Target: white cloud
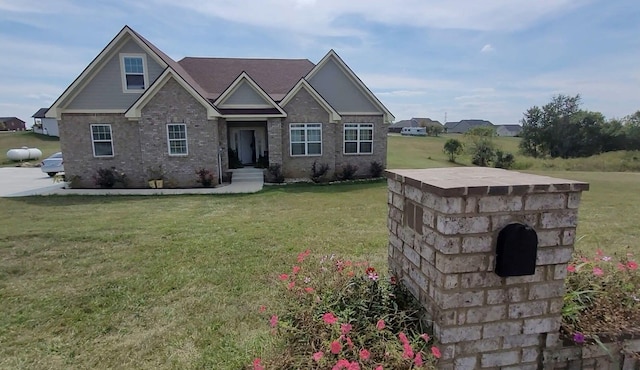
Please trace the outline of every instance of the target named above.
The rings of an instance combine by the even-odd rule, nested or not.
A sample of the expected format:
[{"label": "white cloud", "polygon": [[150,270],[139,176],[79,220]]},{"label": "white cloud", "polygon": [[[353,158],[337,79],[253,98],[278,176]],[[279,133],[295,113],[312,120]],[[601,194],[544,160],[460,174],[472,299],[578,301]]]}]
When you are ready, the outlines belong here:
[{"label": "white cloud", "polygon": [[354,16],[379,24],[428,28],[479,30],[510,30],[523,29],[544,18],[568,11],[583,4],[570,0],[491,0],[481,1],[453,0],[445,2],[434,0],[409,0],[388,2],[364,0],[325,0],[321,1],[305,0],[261,0],[260,6],[256,6],[254,0],[217,1],[183,0],[179,2],[167,0],[155,0],[165,6],[174,6],[186,8],[200,13],[234,22],[255,26],[294,31],[299,33],[329,36],[362,36],[362,32],[343,23],[335,24],[340,18]]},{"label": "white cloud", "polygon": [[495,50],[491,44],[485,44],[480,51],[480,52],[485,53],[493,52]]}]

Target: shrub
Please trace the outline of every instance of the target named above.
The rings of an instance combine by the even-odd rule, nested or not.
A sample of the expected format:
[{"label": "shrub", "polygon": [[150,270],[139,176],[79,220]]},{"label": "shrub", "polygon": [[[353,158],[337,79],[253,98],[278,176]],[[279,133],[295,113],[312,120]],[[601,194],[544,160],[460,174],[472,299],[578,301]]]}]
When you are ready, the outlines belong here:
[{"label": "shrub", "polygon": [[268,159],[268,155],[263,156],[261,155],[260,155],[255,166],[257,168],[268,168],[269,166]]},{"label": "shrub", "polygon": [[358,167],[354,165],[350,164],[346,164],[338,171],[336,172],[336,176],[337,180],[342,181],[346,181],[354,179],[356,173],[358,169]]},{"label": "shrub", "polygon": [[230,148],[228,149],[229,167],[231,169],[243,168],[243,165],[239,158],[237,151]]},{"label": "shrub", "polygon": [[196,182],[200,183],[204,187],[211,187],[213,182],[213,177],[212,172],[206,169],[202,168],[200,169],[195,171],[197,178]]},{"label": "shrub", "polygon": [[640,272],[631,252],[620,258],[608,256],[598,249],[593,257],[576,254],[572,263],[568,265],[568,275],[566,280],[567,292],[564,298],[564,304],[562,312],[563,321],[562,326],[564,333],[578,342],[591,341],[600,342],[600,335],[615,336],[633,330],[637,331],[640,320]]},{"label": "shrub", "polygon": [[96,173],[92,178],[95,185],[104,188],[111,188],[117,184],[120,184],[124,187],[126,187],[126,174],[121,171],[117,171],[115,167],[109,168],[99,168]]},{"label": "shrub", "polygon": [[462,142],[456,139],[449,139],[444,145],[443,151],[448,154],[450,163],[451,162],[455,162],[455,157],[463,152],[463,146]]},{"label": "shrub", "polygon": [[381,365],[384,369],[401,369],[432,368],[441,352],[422,326],[420,318],[421,310],[414,298],[394,278],[381,275],[366,262],[355,262],[339,259],[335,255],[309,258],[310,250],[298,254],[297,263],[289,273],[279,274],[277,281],[283,292],[279,308],[261,308],[280,346],[277,352],[254,361],[254,369],[256,364],[265,368],[282,369],[341,368],[374,368]]},{"label": "shrub", "polygon": [[285,179],[280,164],[273,164],[268,167],[266,175],[266,181],[270,183],[283,183]]},{"label": "shrub", "polygon": [[493,145],[490,141],[481,141],[475,144],[472,150],[472,163],[478,166],[487,167],[494,161],[495,153]]},{"label": "shrub", "polygon": [[313,182],[318,183],[324,181],[326,175],[329,169],[329,165],[325,163],[320,163],[319,165],[317,161],[314,161],[314,162],[311,168],[311,178]]},{"label": "shrub", "polygon": [[512,168],[515,162],[515,158],[514,158],[513,154],[499,150],[497,150],[495,156],[495,160],[494,167],[497,168],[509,169]]},{"label": "shrub", "polygon": [[369,171],[372,178],[379,178],[384,170],[384,167],[380,162],[376,161],[372,161],[370,165]]}]

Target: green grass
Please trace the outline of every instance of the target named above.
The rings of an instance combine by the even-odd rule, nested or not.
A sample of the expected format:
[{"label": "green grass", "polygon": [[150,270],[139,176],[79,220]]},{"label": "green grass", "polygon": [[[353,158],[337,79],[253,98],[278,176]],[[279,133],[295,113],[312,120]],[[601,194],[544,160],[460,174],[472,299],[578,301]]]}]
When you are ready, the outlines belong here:
[{"label": "green grass", "polygon": [[[259,305],[274,306],[281,298],[273,287],[279,273],[288,271],[298,252],[308,248],[319,253],[335,253],[353,259],[371,261],[377,268],[385,267],[387,251],[386,208],[386,182],[378,182],[327,186],[300,185],[269,188],[258,194],[239,196],[91,197],[70,196],[60,197],[0,198],[4,216],[0,233],[0,368],[195,368],[238,369],[249,364],[252,358],[266,353],[274,344],[263,316],[258,313]],[[590,182],[591,190],[584,193],[580,210],[577,247],[588,252],[600,247],[608,253],[637,249],[640,233],[634,216],[640,208],[640,173],[540,171],[536,173]],[[448,163],[438,144],[446,139],[390,137],[389,168],[428,167]]]},{"label": "green grass", "polygon": [[0,155],[2,155],[0,162],[0,166],[13,166],[17,163],[8,159],[5,154],[8,150],[25,146],[31,148],[37,148],[41,150],[43,155],[41,159],[24,162],[38,163],[43,159],[60,150],[60,144],[59,139],[60,138],[37,134],[29,131],[24,131],[22,132],[0,132]]}]

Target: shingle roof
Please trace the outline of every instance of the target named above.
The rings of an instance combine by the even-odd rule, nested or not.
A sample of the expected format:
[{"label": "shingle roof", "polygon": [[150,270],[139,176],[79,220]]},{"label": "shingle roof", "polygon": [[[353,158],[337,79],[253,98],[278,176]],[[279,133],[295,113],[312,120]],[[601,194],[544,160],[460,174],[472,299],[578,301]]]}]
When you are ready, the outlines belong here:
[{"label": "shingle roof", "polygon": [[507,130],[513,132],[519,132],[522,130],[522,126],[521,126],[517,124],[504,124],[502,125],[498,125],[495,127],[503,127]]},{"label": "shingle roof", "polygon": [[30,117],[34,118],[45,118],[45,115],[49,108],[40,108],[40,109]]},{"label": "shingle roof", "polygon": [[215,100],[221,95],[242,72],[246,72],[273,100],[280,101],[295,84],[313,69],[314,64],[306,59],[259,59],[237,58],[210,58],[186,57],[178,62],[193,78],[198,81],[207,94],[207,98]]},{"label": "shingle roof", "polygon": [[415,127],[421,127],[438,126],[442,127],[442,125],[439,121],[435,120],[431,120],[430,118],[412,118],[408,120],[402,120],[394,123],[389,127],[392,128]]},{"label": "shingle roof", "polygon": [[14,121],[18,121],[22,123],[26,123],[20,119],[16,117],[0,117],[0,122]]}]

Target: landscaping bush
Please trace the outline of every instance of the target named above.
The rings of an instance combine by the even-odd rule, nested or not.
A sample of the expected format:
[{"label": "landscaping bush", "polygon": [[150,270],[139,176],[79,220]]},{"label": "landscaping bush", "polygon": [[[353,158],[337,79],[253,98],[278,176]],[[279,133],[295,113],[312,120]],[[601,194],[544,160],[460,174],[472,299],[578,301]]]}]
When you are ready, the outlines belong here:
[{"label": "landscaping bush", "polygon": [[273,183],[283,183],[285,179],[285,178],[282,172],[281,165],[279,164],[273,164],[268,167],[266,175],[266,182]]},{"label": "landscaping bush", "polygon": [[383,170],[384,172],[384,167],[380,162],[376,161],[372,161],[370,165],[369,171],[372,178],[377,178],[381,177]]},{"label": "landscaping bush", "polygon": [[201,184],[204,187],[211,187],[213,182],[213,177],[212,172],[206,169],[202,168],[200,169],[195,171],[197,178],[196,182]]},{"label": "landscaping bush", "polygon": [[228,149],[229,167],[231,169],[243,168],[243,165],[239,158],[237,151],[230,148]]},{"label": "landscaping bush", "polygon": [[356,173],[358,169],[358,167],[354,165],[350,164],[346,164],[338,171],[336,173],[336,179],[340,181],[346,181],[354,179]]},{"label": "landscaping bush", "polygon": [[567,292],[565,296],[562,314],[563,320],[562,326],[564,333],[580,343],[591,340],[598,342],[604,337],[615,337],[631,331],[637,333],[640,328],[640,272],[638,268],[638,263],[633,260],[633,256],[630,252],[620,258],[605,255],[603,251],[597,250],[595,256],[590,257],[579,254],[575,255],[574,260],[568,267],[568,275],[566,281]]},{"label": "landscaping bush", "polygon": [[311,178],[314,183],[319,183],[325,180],[325,177],[329,169],[329,165],[325,163],[320,163],[319,165],[317,161],[314,161],[314,162],[311,169]]},{"label": "landscaping bush", "polygon": [[253,360],[254,369],[330,369],[402,369],[433,368],[441,353],[431,337],[422,326],[420,318],[421,309],[419,305],[407,291],[391,277],[380,275],[376,269],[365,262],[354,262],[338,258],[334,255],[309,258],[310,250],[298,254],[297,263],[290,272],[281,274],[276,279],[282,290],[281,307],[260,309],[281,346],[278,353]]},{"label": "landscaping bush", "polygon": [[109,168],[99,168],[96,173],[92,178],[95,185],[104,188],[113,188],[116,184],[120,184],[125,188],[127,184],[126,174],[121,171],[117,171],[115,167]]}]

